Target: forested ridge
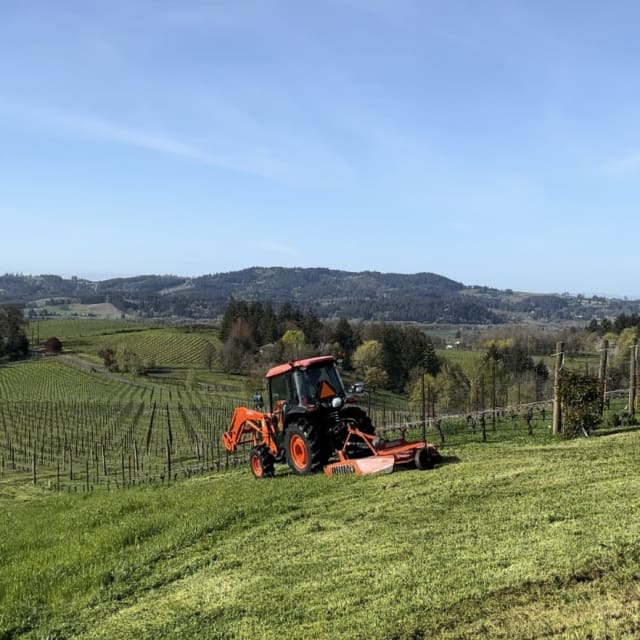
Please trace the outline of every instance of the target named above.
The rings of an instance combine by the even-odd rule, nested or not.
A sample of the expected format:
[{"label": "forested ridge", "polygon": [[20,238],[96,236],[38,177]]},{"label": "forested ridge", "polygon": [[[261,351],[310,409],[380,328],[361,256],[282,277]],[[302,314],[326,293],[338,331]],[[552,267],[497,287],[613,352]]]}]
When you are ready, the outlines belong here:
[{"label": "forested ridge", "polygon": [[536,294],[476,285],[469,286],[434,273],[399,274],[370,271],[352,272],[323,268],[252,267],[244,270],[188,278],[172,275],[146,275],[97,281],[48,275],[6,274],[0,277],[0,303],[11,303],[33,308],[35,314],[45,301],[63,301],[85,304],[111,303],[124,313],[144,317],[216,318],[221,314],[230,298],[274,303],[277,307],[288,302],[322,317],[346,317],[371,321],[407,321],[458,324],[495,324],[525,320],[591,320],[640,311],[638,301],[564,294]]}]

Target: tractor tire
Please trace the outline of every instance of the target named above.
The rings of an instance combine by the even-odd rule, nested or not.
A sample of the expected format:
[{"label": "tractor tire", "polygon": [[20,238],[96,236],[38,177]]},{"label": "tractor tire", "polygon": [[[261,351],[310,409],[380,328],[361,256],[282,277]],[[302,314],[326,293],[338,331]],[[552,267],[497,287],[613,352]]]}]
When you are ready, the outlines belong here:
[{"label": "tractor tire", "polygon": [[251,451],[249,459],[250,466],[254,477],[258,479],[271,478],[275,475],[274,461],[275,461],[274,457],[270,451],[266,446],[262,445],[263,446],[254,447]]},{"label": "tractor tire", "polygon": [[285,433],[285,452],[287,463],[296,474],[305,475],[320,470],[328,460],[330,453],[327,443],[323,443],[317,428],[304,419],[300,419],[290,424]]},{"label": "tractor tire", "polygon": [[425,446],[422,448],[417,450],[414,457],[415,465],[417,469],[422,470],[432,469],[435,463],[435,460],[429,447]]}]

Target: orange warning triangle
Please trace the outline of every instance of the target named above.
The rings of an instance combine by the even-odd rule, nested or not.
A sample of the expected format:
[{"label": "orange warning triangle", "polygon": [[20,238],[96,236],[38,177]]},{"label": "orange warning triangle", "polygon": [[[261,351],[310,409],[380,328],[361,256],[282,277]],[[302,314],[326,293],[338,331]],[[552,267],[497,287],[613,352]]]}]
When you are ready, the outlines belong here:
[{"label": "orange warning triangle", "polygon": [[320,400],[325,400],[334,397],[336,393],[332,386],[326,381],[321,381],[319,388],[318,396]]}]

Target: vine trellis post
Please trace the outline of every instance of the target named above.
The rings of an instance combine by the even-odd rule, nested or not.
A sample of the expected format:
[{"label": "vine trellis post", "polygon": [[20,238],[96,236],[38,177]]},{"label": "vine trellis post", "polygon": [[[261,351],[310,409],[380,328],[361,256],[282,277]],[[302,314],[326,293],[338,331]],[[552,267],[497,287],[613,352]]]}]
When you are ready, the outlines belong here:
[{"label": "vine trellis post", "polygon": [[561,430],[561,412],[560,389],[560,374],[564,359],[564,342],[561,341],[556,344],[556,352],[554,355],[556,356],[554,377],[553,398],[553,411],[552,430],[553,434],[558,434]]},{"label": "vine trellis post", "polygon": [[629,385],[629,394],[628,409],[631,417],[635,417],[636,391],[636,377],[637,365],[638,343],[638,339],[634,338],[630,351],[630,362]]},{"label": "vine trellis post", "polygon": [[601,384],[602,392],[602,412],[604,412],[605,403],[606,399],[607,385],[607,375],[608,355],[609,343],[608,339],[604,339],[600,358],[599,375],[599,379]]}]

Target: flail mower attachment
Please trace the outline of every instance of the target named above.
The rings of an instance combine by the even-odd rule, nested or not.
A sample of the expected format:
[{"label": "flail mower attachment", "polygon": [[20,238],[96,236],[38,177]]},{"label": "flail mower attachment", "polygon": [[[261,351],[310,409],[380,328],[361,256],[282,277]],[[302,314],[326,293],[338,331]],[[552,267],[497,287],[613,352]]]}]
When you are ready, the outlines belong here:
[{"label": "flail mower attachment", "polygon": [[374,435],[363,432],[349,424],[346,438],[342,449],[337,452],[339,461],[324,467],[324,472],[328,475],[346,475],[351,474],[362,475],[393,472],[397,466],[412,465],[419,469],[428,469],[441,459],[437,448],[433,445],[422,441],[408,442],[402,438],[391,441],[384,440]]}]

